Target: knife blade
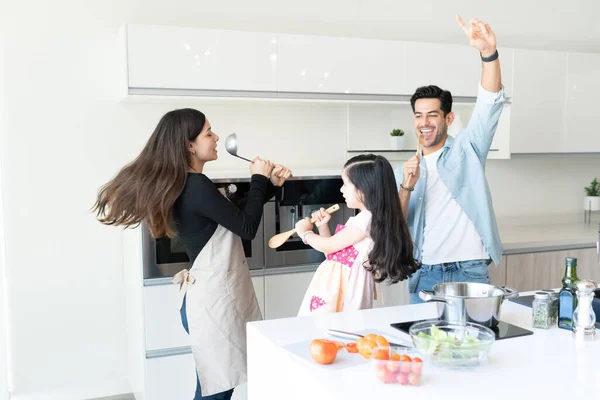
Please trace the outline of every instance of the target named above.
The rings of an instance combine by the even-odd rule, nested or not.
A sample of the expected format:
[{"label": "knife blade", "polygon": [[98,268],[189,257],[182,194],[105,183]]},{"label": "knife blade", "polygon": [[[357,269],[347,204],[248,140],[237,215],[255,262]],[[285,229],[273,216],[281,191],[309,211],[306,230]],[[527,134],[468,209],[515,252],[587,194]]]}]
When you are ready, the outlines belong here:
[{"label": "knife blade", "polygon": [[[350,340],[355,340],[364,337],[364,335],[333,329],[328,329],[328,334],[332,335],[333,336]],[[392,347],[412,349],[413,347],[411,346],[389,342],[390,346]]]}]

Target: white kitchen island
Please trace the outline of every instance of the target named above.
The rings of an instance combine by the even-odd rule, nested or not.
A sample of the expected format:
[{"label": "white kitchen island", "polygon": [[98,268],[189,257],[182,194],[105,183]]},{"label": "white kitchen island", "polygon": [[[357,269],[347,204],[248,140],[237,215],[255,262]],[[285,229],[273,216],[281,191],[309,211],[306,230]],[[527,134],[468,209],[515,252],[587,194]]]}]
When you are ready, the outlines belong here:
[{"label": "white kitchen island", "polygon": [[[249,373],[248,400],[283,399],[344,399],[398,399],[403,398],[456,400],[483,399],[539,399],[598,398],[600,394],[600,336],[591,342],[575,342],[570,331],[553,327],[547,330],[531,328],[531,308],[505,300],[502,307],[501,320],[534,331],[533,335],[498,340],[493,344],[487,365],[475,370],[457,371],[435,368],[426,363],[423,370],[421,385],[416,387],[379,383],[369,361],[360,362],[345,368],[318,365],[288,351],[295,343],[307,342],[315,338],[332,338],[326,333],[329,328],[352,332],[378,331],[385,333],[388,339],[400,343],[411,343],[409,336],[391,327],[390,323],[436,317],[436,305],[431,303],[374,309],[356,312],[255,322],[248,325],[248,365]],[[362,358],[358,353],[350,355]]]}]

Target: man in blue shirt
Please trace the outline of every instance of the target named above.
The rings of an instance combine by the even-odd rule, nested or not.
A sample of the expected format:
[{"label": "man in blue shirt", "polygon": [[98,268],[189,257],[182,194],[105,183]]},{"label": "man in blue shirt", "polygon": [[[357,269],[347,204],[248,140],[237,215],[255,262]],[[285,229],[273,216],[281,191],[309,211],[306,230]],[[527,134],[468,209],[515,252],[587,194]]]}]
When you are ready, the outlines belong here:
[{"label": "man in blue shirt", "polygon": [[454,138],[448,135],[448,128],[454,120],[451,93],[436,86],[419,87],[411,99],[417,137],[422,145],[422,152],[404,163],[402,170],[397,170],[400,200],[415,244],[415,259],[421,262],[422,266],[408,281],[411,303],[421,302],[418,294],[421,289],[431,290],[434,285],[443,282],[474,282],[489,283],[488,265],[493,261],[497,265],[501,262],[502,248],[485,171],[486,160],[503,107],[504,97],[495,35],[488,25],[478,20],[472,20],[466,25],[458,15],[456,20],[468,37],[471,45],[479,51],[482,61],[482,77],[474,110],[467,127]]}]

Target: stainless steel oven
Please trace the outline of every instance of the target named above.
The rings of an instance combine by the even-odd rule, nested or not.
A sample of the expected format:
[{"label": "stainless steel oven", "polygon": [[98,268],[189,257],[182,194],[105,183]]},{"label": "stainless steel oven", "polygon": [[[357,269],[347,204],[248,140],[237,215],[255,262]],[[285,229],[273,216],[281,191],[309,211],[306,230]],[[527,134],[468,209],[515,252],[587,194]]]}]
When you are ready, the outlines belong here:
[{"label": "stainless steel oven", "polygon": [[[142,224],[143,231],[144,279],[172,276],[183,269],[191,267],[190,260],[185,251],[183,244],[179,238],[172,238],[164,237],[156,239],[151,237],[146,226]],[[263,242],[264,234],[263,230],[264,224],[264,218],[263,216],[254,240],[242,240],[245,255],[250,269],[260,269],[264,268],[264,251]],[[215,180],[216,184],[226,190],[228,196],[232,201],[236,201],[245,196],[249,188],[249,179],[244,180]]]},{"label": "stainless steel oven", "polygon": [[329,178],[301,179],[288,180],[273,200],[266,203],[264,209],[264,246],[265,264],[266,268],[272,268],[303,264],[319,263],[325,259],[324,254],[304,244],[297,235],[293,235],[281,246],[276,249],[268,248],[268,240],[276,234],[293,229],[297,221],[305,217],[310,217],[312,212],[322,207],[327,208],[334,204],[340,204],[340,210],[332,215],[329,226],[333,234],[337,225],[345,223],[349,217],[355,215],[355,210],[349,209],[346,205],[340,190],[343,183],[341,178],[337,177]]}]

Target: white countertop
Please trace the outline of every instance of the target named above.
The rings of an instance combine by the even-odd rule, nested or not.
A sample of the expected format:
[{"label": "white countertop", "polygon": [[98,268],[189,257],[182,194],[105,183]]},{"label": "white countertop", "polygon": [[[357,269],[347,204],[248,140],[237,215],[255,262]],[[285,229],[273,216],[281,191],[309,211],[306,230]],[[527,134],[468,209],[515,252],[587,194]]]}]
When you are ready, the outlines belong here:
[{"label": "white countertop", "polygon": [[600,390],[600,336],[594,342],[578,342],[573,339],[571,332],[554,327],[548,330],[531,329],[531,308],[505,301],[502,307],[501,320],[534,331],[534,335],[499,340],[493,344],[487,365],[479,369],[461,372],[436,368],[426,363],[424,367],[421,386],[414,387],[379,383],[370,363],[366,362],[341,369],[330,368],[306,361],[286,350],[283,346],[329,336],[325,332],[330,328],[353,332],[373,330],[385,333],[389,340],[410,343],[410,336],[390,327],[390,323],[436,317],[435,304],[421,304],[299,318],[262,321],[248,324],[248,338],[249,400],[280,399],[361,399],[393,399],[408,396],[412,398],[453,400],[486,399],[542,399],[595,398]]},{"label": "white countertop", "polygon": [[571,248],[584,248],[595,247],[598,239],[598,219],[594,220],[589,224],[583,222],[583,214],[567,214],[544,216],[523,216],[498,218],[499,231],[504,248],[506,254],[513,254],[537,251],[547,251]]}]

